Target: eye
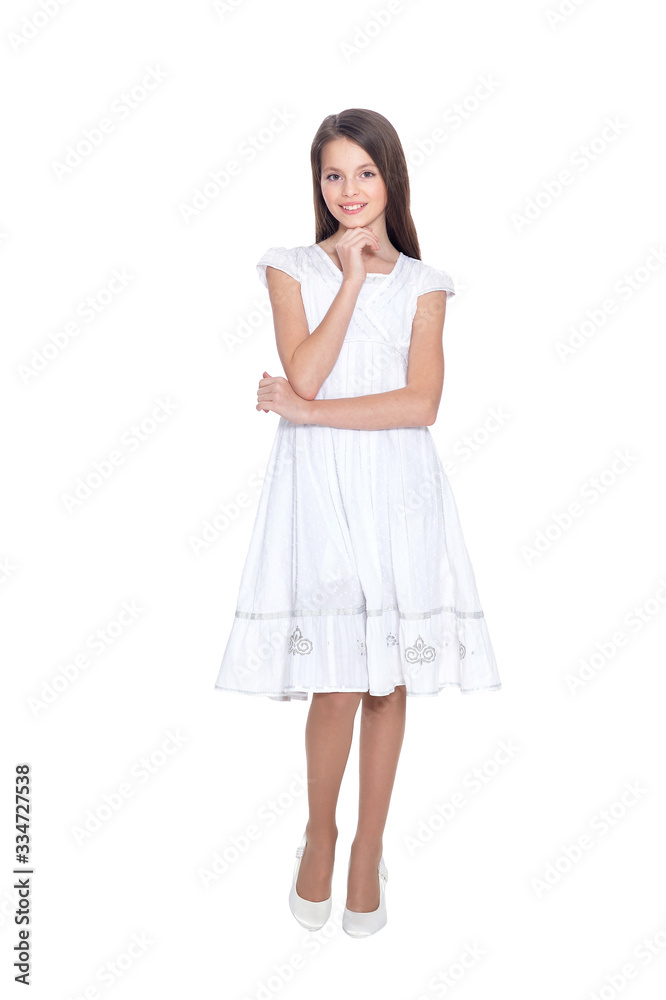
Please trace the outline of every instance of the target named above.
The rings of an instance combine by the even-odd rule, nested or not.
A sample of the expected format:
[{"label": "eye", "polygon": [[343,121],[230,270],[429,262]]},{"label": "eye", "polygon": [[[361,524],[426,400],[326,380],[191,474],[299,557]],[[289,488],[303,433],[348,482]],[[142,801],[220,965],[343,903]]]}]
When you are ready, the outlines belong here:
[{"label": "eye", "polygon": [[[336,179],[340,177],[340,175],[336,173],[331,173],[325,176],[324,180],[329,180],[332,178],[336,178]],[[370,170],[364,170],[361,176],[366,175],[375,176],[374,172]]]}]

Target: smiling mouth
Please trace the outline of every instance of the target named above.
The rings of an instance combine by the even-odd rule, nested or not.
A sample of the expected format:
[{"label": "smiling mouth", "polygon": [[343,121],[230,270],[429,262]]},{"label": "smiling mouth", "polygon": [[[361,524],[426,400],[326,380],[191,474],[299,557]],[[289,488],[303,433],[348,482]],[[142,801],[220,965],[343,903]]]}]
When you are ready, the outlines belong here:
[{"label": "smiling mouth", "polygon": [[358,203],[353,205],[340,205],[341,209],[348,214],[355,214],[361,211],[368,203]]}]

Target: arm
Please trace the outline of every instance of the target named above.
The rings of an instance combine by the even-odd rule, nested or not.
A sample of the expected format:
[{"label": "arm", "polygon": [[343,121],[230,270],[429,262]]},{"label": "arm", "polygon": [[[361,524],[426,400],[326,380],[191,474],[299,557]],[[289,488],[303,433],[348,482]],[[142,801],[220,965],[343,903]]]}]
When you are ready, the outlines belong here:
[{"label": "arm", "polygon": [[429,426],[435,423],[443,389],[444,365],[442,338],[446,305],[446,291],[436,290],[418,296],[417,309],[413,322],[408,361],[407,386],[394,390],[364,396],[307,401],[304,422],[341,428],[364,429],[387,429],[397,427]]},{"label": "arm", "polygon": [[322,321],[311,334],[308,327],[298,281],[284,272],[271,266],[267,266],[266,275],[273,315],[278,353],[286,376],[294,391],[307,400],[314,400],[321,386],[332,370],[338,358],[356,303],[361,285],[357,281],[343,278],[341,285]]}]

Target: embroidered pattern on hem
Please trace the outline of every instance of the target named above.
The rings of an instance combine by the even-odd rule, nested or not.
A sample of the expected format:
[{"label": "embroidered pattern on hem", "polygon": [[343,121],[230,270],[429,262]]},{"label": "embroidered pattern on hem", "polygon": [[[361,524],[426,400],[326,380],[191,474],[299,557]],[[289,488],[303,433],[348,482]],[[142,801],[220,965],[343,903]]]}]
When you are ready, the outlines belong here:
[{"label": "embroidered pattern on hem", "polygon": [[297,654],[308,654],[312,651],[313,647],[312,641],[303,636],[300,629],[296,627],[289,638],[289,644],[288,653]]}]

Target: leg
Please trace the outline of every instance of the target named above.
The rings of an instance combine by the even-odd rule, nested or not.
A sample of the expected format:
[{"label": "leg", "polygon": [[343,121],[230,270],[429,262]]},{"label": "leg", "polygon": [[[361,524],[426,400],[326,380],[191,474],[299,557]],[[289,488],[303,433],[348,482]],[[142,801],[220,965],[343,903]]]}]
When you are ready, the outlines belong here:
[{"label": "leg", "polygon": [[338,833],[335,818],[338,796],[352,741],[354,721],[360,700],[365,695],[361,692],[315,692],[313,696],[307,719],[305,732],[308,784],[309,819],[306,828],[307,842],[299,870],[296,891],[301,897],[314,901],[320,901],[330,897],[335,848]]},{"label": "leg", "polygon": [[363,693],[360,737],[359,786],[359,821],[351,850],[346,907],[362,913],[374,910],[379,904],[379,889],[377,875],[377,867],[383,852],[383,834],[405,729],[406,701],[406,685],[399,685],[389,695],[379,697]]}]

